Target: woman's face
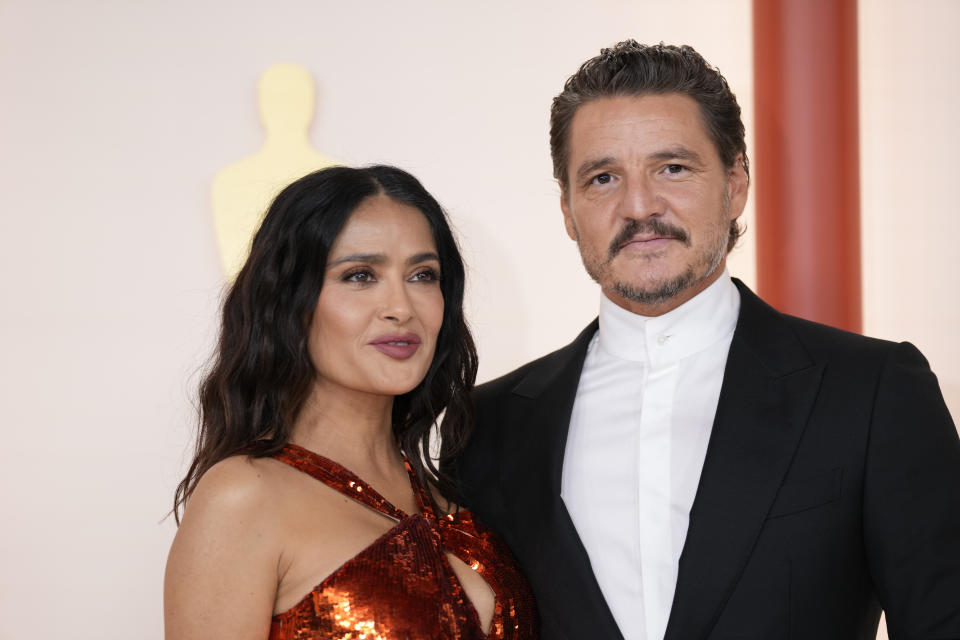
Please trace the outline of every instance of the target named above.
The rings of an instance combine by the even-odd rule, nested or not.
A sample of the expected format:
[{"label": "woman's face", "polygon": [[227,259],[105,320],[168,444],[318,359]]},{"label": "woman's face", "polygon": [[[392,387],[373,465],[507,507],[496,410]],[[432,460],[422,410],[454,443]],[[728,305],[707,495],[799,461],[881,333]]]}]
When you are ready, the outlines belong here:
[{"label": "woman's face", "polygon": [[383,194],[367,199],[353,212],[329,252],[323,284],[309,331],[308,347],[320,385],[380,395],[398,395],[410,391],[422,381],[431,364],[443,318],[444,303],[440,286],[440,266],[435,242],[426,218],[418,209],[396,202]]}]

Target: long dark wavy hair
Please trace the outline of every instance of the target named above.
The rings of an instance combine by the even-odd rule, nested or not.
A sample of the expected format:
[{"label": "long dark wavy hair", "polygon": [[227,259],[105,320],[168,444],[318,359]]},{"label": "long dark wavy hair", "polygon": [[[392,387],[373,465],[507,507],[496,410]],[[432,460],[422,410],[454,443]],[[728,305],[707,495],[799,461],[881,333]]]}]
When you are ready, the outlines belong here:
[{"label": "long dark wavy hair", "polygon": [[256,458],[274,455],[288,442],[296,419],[307,398],[316,372],[308,352],[308,333],[324,277],[329,250],[350,216],[365,199],[381,194],[420,210],[428,221],[439,255],[444,312],[433,360],[423,381],[413,390],[394,399],[391,424],[399,447],[423,482],[433,484],[447,500],[458,502],[459,494],[451,478],[439,470],[430,454],[431,432],[441,412],[446,411],[441,429],[441,461],[460,451],[472,428],[472,405],[470,394],[477,372],[477,353],[463,313],[465,274],[461,255],[442,208],[413,175],[394,167],[380,165],[363,168],[334,167],[311,173],[288,186],[275,198],[252,242],[251,253],[225,298],[219,342],[199,391],[199,426],[193,461],[175,493],[174,514],[178,524],[180,512],[202,475],[216,463],[239,452]]}]

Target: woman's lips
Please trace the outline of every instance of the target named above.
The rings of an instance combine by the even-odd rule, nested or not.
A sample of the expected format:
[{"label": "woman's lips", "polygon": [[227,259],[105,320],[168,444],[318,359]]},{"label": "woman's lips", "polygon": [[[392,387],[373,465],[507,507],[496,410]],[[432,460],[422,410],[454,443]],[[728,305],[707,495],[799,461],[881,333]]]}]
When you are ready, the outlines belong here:
[{"label": "woman's lips", "polygon": [[402,360],[408,359],[416,352],[420,345],[420,338],[416,334],[408,333],[409,334],[389,335],[381,336],[370,342],[369,344],[382,353],[392,358]]}]

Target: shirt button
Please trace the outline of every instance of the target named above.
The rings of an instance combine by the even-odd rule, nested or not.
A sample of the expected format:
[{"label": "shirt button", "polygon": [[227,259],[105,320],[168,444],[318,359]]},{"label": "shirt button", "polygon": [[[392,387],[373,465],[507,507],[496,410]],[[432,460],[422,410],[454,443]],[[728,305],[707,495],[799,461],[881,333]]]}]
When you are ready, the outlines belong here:
[{"label": "shirt button", "polygon": [[657,341],[658,345],[662,346],[666,344],[668,340],[672,337],[672,335],[666,334],[661,334],[661,335],[657,337]]}]

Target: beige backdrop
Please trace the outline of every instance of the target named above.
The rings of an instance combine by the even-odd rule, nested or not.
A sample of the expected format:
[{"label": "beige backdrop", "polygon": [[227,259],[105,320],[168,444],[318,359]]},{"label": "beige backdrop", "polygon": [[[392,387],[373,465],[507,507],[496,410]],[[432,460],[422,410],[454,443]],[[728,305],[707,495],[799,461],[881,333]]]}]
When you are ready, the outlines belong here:
[{"label": "beige backdrop", "polygon": [[[173,0],[169,2],[0,0],[0,394],[4,435],[0,453],[0,638],[162,638],[161,573],[174,526],[165,516],[188,455],[197,372],[211,348],[222,278],[209,203],[209,186],[217,171],[256,150],[262,139],[255,101],[256,79],[273,62],[298,62],[313,72],[318,84],[318,115],[310,134],[316,150],[349,163],[392,162],[415,172],[449,209],[470,265],[470,314],[480,345],[483,380],[569,341],[595,313],[598,292],[582,271],[577,253],[563,231],[547,150],[547,106],[567,75],[602,46],[624,38],[692,44],[725,72],[744,106],[748,131],[752,129],[750,0],[702,0],[668,4],[648,0],[452,3],[327,2],[282,0],[272,3]],[[861,2],[861,59],[865,310],[868,334],[915,341],[933,362],[954,415],[960,410],[960,272],[954,246],[960,233],[953,162],[960,140],[955,114],[960,104],[954,71],[960,64],[960,4],[952,0],[873,0]],[[754,253],[750,236],[730,261],[734,274],[754,283]]]}]

